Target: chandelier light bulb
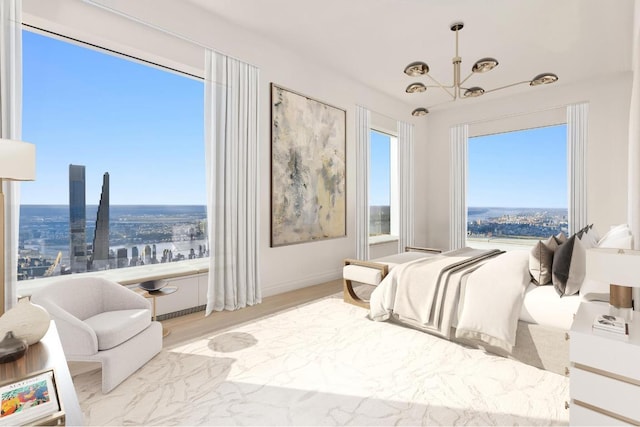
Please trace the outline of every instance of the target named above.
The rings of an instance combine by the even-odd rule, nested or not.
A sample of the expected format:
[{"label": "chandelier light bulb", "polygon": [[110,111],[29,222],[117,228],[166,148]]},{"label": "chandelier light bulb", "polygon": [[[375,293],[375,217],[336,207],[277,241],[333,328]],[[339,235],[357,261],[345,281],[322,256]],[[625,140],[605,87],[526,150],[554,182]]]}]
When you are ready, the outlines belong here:
[{"label": "chandelier light bulb", "polygon": [[427,74],[429,71],[429,67],[425,62],[416,61],[418,62],[413,62],[406,66],[404,70],[405,74],[406,74],[412,77],[416,77]]},{"label": "chandelier light bulb", "polygon": [[428,88],[423,84],[419,82],[415,82],[406,87],[406,92],[409,93],[416,93],[425,92]]},{"label": "chandelier light bulb", "polygon": [[540,85],[553,83],[557,81],[558,80],[558,76],[552,73],[543,73],[536,76],[531,80],[530,85],[531,86],[536,86]]},{"label": "chandelier light bulb", "polygon": [[484,88],[478,87],[472,87],[470,88],[465,90],[464,94],[462,95],[466,98],[467,97],[478,97],[484,94],[485,92]]},{"label": "chandelier light bulb", "polygon": [[487,72],[493,69],[498,66],[499,62],[494,58],[486,57],[488,58],[483,58],[479,60],[473,65],[472,70],[473,73],[482,73]]}]

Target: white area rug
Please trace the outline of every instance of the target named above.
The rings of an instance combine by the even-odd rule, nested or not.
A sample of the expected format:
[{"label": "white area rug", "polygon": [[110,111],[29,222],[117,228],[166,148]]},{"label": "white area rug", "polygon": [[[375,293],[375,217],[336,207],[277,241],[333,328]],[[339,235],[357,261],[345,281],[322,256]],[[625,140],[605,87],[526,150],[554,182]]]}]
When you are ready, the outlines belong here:
[{"label": "white area rug", "polygon": [[569,412],[563,406],[570,399],[568,378],[514,361],[467,348],[421,332],[389,323],[379,323],[368,320],[364,309],[344,303],[339,298],[328,298],[218,333],[203,337],[188,344],[165,349],[145,366],[106,396],[100,392],[100,371],[79,375],[74,380],[87,425],[454,425],[464,424],[487,425],[535,425],[568,424]]}]

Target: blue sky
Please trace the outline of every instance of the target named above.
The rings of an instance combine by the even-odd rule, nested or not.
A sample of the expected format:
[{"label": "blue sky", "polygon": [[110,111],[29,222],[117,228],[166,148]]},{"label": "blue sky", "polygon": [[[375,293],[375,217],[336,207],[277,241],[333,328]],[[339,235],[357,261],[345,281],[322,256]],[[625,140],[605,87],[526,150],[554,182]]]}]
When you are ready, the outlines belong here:
[{"label": "blue sky", "polygon": [[568,200],[566,138],[566,124],[548,127],[470,138],[468,146],[467,206],[472,207],[504,207],[567,208]]},{"label": "blue sky", "polygon": [[390,147],[390,136],[372,130],[370,144],[370,161],[369,204],[373,206],[388,206],[390,203],[390,167],[389,163]]},{"label": "blue sky", "polygon": [[23,121],[22,139],[37,145],[37,181],[22,183],[20,201],[24,204],[68,204],[68,164],[86,165],[86,198],[88,204],[98,204],[103,172],[110,172],[110,196],[112,204],[206,204],[203,126],[204,91],[203,82],[80,46],[25,31],[23,37]]}]

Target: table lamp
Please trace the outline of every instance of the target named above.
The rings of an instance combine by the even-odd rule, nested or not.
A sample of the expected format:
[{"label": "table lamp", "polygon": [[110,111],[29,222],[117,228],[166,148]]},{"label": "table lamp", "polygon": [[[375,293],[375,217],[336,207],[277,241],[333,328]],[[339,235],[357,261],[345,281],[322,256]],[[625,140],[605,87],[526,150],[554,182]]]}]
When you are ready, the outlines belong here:
[{"label": "table lamp", "polygon": [[[621,316],[628,320],[632,318],[632,308],[635,303],[635,310],[640,311],[640,299],[637,292],[640,288],[640,251],[627,249],[615,249],[593,248],[586,251],[586,276],[592,279],[610,284],[610,300],[611,314]],[[634,302],[634,294],[636,297]]]},{"label": "table lamp", "polygon": [[3,180],[27,181],[35,179],[35,168],[36,164],[35,153],[35,145],[20,141],[0,138],[0,287],[0,315],[4,314],[5,302],[5,233],[5,204],[3,190]]}]

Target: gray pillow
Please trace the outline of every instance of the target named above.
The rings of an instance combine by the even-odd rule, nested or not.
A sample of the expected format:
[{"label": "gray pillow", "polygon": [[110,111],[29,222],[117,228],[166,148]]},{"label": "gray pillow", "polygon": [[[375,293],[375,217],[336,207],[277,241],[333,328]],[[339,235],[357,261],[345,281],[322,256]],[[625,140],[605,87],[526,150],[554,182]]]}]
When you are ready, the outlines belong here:
[{"label": "gray pillow", "polygon": [[578,293],[585,277],[586,269],[586,251],[580,239],[573,235],[564,243],[558,246],[553,256],[552,277],[553,286],[560,296],[571,295]]},{"label": "gray pillow", "polygon": [[552,283],[552,268],[554,253],[558,245],[553,235],[549,239],[544,242],[540,240],[532,249],[529,256],[529,268],[533,281],[537,285],[546,285]]}]

